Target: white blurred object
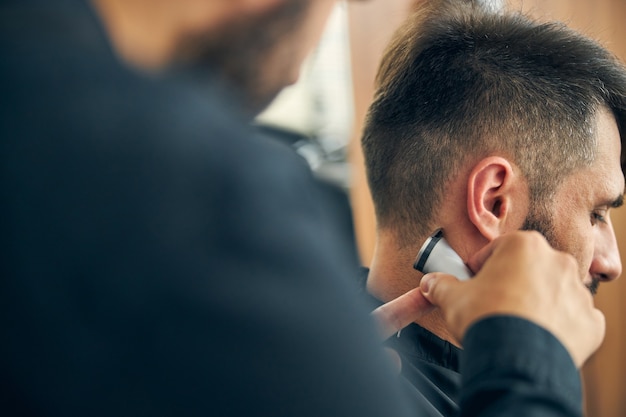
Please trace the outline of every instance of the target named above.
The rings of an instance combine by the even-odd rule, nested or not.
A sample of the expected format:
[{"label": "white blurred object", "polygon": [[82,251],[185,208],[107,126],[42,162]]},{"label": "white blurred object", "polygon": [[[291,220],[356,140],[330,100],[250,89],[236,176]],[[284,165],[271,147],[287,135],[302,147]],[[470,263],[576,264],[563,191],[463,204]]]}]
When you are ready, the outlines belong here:
[{"label": "white blurred object", "polygon": [[505,0],[482,0],[482,4],[483,3],[489,7],[495,12],[504,10],[505,6]]},{"label": "white blurred object", "polygon": [[258,123],[294,132],[314,139],[326,155],[345,149],[350,138],[353,125],[353,100],[347,10],[346,4],[342,2],[337,5],[330,18],[320,43],[304,64],[300,80],[294,85],[284,90],[264,113],[257,117]]}]

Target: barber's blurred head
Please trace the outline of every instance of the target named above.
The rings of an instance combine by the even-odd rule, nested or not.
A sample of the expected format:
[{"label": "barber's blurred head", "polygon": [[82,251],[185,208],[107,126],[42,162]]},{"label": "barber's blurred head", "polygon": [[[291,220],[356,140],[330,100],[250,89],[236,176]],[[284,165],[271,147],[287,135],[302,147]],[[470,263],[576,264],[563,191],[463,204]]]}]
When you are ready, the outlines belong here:
[{"label": "barber's blurred head", "polygon": [[318,41],[329,15],[336,0],[93,0],[103,18],[117,50],[130,63],[143,69],[157,71],[172,66],[185,66],[216,74],[241,94],[246,107],[254,112],[259,111],[269,103],[282,88],[296,81],[304,59]]}]

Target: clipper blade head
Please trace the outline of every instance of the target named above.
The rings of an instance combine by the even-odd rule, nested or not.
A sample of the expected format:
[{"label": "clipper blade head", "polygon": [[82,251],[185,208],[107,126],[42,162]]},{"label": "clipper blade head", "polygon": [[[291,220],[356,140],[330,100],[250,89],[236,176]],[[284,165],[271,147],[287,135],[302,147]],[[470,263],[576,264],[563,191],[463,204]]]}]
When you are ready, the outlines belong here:
[{"label": "clipper blade head", "polygon": [[443,231],[439,228],[426,240],[419,251],[413,266],[417,270],[425,274],[432,272],[444,272],[455,276],[460,280],[467,280],[473,275],[460,257],[449,245],[443,236]]}]

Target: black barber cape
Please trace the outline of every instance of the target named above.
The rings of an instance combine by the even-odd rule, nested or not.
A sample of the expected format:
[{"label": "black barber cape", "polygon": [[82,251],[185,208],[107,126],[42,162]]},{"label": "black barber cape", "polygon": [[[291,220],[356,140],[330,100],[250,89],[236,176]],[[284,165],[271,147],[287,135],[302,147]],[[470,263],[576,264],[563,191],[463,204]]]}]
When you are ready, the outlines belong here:
[{"label": "black barber cape", "polygon": [[410,384],[407,388],[412,398],[421,403],[425,402],[432,408],[429,415],[439,417],[457,416],[458,410],[458,404],[461,385],[460,364],[460,350],[455,346],[439,338],[432,333],[416,324],[411,324],[386,341],[385,345],[398,352],[402,360],[402,377]]},{"label": "black barber cape", "polygon": [[[205,73],[145,75],[119,62],[90,3],[79,0],[0,0],[0,367],[0,416],[177,416],[369,417],[426,416],[426,404],[412,407],[378,342],[364,302],[357,297],[356,269],[345,239],[334,230],[326,205],[305,162],[287,147],[253,136],[235,101]],[[463,344],[473,359],[463,376],[465,385],[460,404],[466,416],[488,416],[492,410],[511,416],[577,416],[580,405],[579,379],[568,355],[553,336],[526,321],[499,318],[478,323]],[[521,327],[528,339],[518,339]]]},{"label": "black barber cape", "polygon": [[[457,415],[460,390],[461,386],[460,361],[461,349],[442,339],[417,324],[412,323],[396,334],[392,335],[384,344],[393,349],[399,354],[402,361],[402,376],[406,383],[405,389],[415,401],[428,404],[429,416],[436,417],[448,417]],[[365,290],[369,269],[361,268],[360,286],[367,301],[374,308],[383,303],[374,297]]]}]

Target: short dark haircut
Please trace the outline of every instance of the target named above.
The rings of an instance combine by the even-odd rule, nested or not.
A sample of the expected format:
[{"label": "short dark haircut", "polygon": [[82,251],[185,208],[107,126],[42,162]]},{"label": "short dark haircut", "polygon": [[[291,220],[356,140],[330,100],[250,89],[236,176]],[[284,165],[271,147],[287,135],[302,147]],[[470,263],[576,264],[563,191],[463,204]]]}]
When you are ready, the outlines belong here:
[{"label": "short dark haircut", "polygon": [[400,28],[385,54],[378,74],[376,95],[368,113],[362,142],[370,188],[372,193],[379,228],[393,228],[403,246],[432,230],[434,209],[445,201],[444,191],[446,183],[465,164],[495,153],[507,157],[519,167],[528,183],[532,204],[546,204],[564,178],[578,168],[590,164],[595,158],[595,117],[603,106],[615,114],[623,144],[626,125],[626,70],[619,60],[596,42],[558,23],[540,23],[522,14],[489,10],[473,2],[441,1],[416,13]]}]

